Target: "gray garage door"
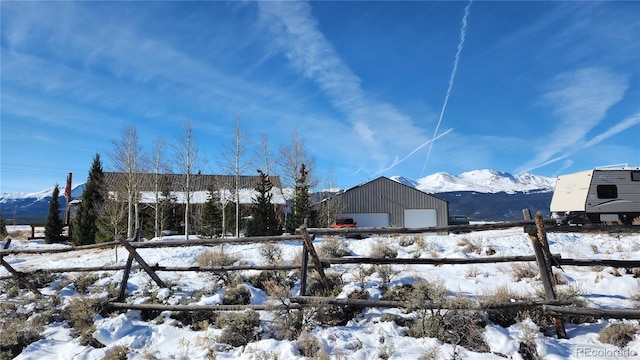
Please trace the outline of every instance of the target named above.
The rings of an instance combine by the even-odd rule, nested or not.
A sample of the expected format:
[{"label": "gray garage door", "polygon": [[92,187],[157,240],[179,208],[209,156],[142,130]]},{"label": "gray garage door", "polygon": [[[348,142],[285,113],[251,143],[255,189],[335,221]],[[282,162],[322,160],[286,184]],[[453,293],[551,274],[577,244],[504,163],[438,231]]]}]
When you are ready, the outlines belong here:
[{"label": "gray garage door", "polygon": [[356,223],[357,227],[389,227],[389,213],[352,213],[350,214],[343,214],[339,217],[349,217],[353,218]]},{"label": "gray garage door", "polygon": [[437,225],[437,211],[434,209],[404,209],[404,216],[405,222],[404,227],[409,228],[436,227]]}]

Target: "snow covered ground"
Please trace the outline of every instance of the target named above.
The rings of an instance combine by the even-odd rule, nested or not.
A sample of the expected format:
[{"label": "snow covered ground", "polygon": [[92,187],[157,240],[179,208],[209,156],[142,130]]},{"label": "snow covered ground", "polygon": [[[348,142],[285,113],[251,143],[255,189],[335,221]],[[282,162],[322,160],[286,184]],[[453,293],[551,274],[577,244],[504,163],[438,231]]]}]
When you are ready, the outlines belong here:
[{"label": "snow covered ground", "polygon": [[[78,337],[74,337],[68,322],[60,321],[47,324],[39,340],[28,345],[16,359],[101,359],[121,344],[129,349],[128,359],[301,359],[299,341],[278,340],[267,331],[262,331],[261,340],[234,348],[215,341],[222,331],[213,324],[206,329],[196,331],[163,314],[157,320],[143,321],[139,311],[123,311],[106,317],[96,316],[93,337],[106,346],[99,348],[81,345]],[[400,309],[366,308],[344,326],[317,326],[308,330],[321,344],[321,352],[332,359],[452,359],[523,359],[518,352],[522,339],[536,326],[530,319],[505,328],[491,322],[483,329],[483,336],[491,352],[474,352],[442,342],[434,338],[415,338],[406,336],[407,328],[390,321],[383,321],[383,314],[404,314]],[[476,232],[469,234],[376,236],[363,239],[342,239],[354,256],[369,256],[373,248],[383,243],[397,249],[399,258],[452,258],[485,257],[487,249],[494,249],[496,256],[533,255],[530,240],[520,227],[511,229]],[[392,278],[389,286],[414,283],[417,279],[441,281],[450,293],[479,298],[504,287],[527,298],[534,298],[542,289],[539,277],[515,279],[515,262],[497,264],[392,266],[397,272]],[[569,339],[558,339],[537,331],[533,333],[537,354],[543,359],[636,358],[640,353],[640,340],[637,335],[624,349],[600,342],[597,337],[600,330],[612,324],[623,323],[638,327],[638,322],[629,320],[599,320],[594,323],[565,324]],[[601,267],[565,267],[557,273],[565,280],[559,289],[577,289],[586,306],[607,309],[630,309],[637,305],[632,297],[640,293],[639,280],[626,270]],[[209,275],[195,272],[170,273],[160,272],[162,280],[173,285],[171,289],[159,289],[143,271],[133,271],[129,279],[127,303],[149,302],[152,296],[156,302],[168,304],[220,304],[223,290],[215,287]],[[605,235],[600,234],[548,233],[551,252],[566,258],[640,259],[640,236],[636,234]],[[12,266],[22,271],[44,268],[125,264],[128,255],[123,248],[41,255],[10,255],[3,258]],[[138,249],[147,263],[167,266],[196,266],[200,253],[212,248],[198,247],[157,249]],[[355,265],[335,265],[325,271],[341,273],[345,284],[338,298],[345,298],[364,283],[371,299],[381,297],[381,278],[376,271],[362,281],[356,277]],[[260,245],[225,245],[225,252],[238,256],[246,264],[267,264],[260,254]],[[23,300],[34,296],[25,290],[12,298],[7,292],[8,281],[0,281],[0,303],[21,302],[19,312],[34,312],[35,304]],[[39,290],[47,296],[60,295],[62,307],[81,295],[71,283],[61,288],[54,282]],[[120,283],[123,271],[108,271],[92,285],[98,289]],[[300,256],[301,243],[278,243],[285,261],[292,261]],[[46,245],[40,240],[13,240],[10,249],[59,247],[67,245]],[[245,283],[251,290],[252,304],[266,304],[271,301],[264,291]],[[260,311],[260,317],[264,326],[274,320],[272,312]],[[314,244],[319,248],[328,238],[317,237]],[[474,253],[464,249],[470,244],[480,250]],[[10,275],[5,268],[0,267],[0,277]],[[202,294],[196,299],[190,298],[196,291]],[[93,296],[105,295],[99,291],[92,291]],[[297,295],[297,283],[290,295]],[[72,272],[60,276],[74,277]],[[175,236],[163,239],[179,239]]]}]

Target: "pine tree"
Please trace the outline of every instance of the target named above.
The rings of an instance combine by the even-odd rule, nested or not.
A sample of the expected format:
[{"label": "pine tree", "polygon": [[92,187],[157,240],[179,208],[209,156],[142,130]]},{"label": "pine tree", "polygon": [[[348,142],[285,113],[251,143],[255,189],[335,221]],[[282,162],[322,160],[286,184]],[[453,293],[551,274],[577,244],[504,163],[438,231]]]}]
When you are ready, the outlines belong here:
[{"label": "pine tree", "polygon": [[248,231],[248,236],[258,236],[263,235],[265,236],[276,235],[280,233],[279,223],[277,217],[275,209],[272,203],[272,195],[271,190],[273,186],[269,179],[269,177],[258,169],[259,177],[260,177],[258,185],[256,187],[257,194],[252,207],[252,219],[249,224]]},{"label": "pine tree", "polygon": [[300,168],[299,174],[295,180],[295,192],[293,202],[293,210],[288,222],[287,227],[288,232],[294,233],[297,228],[301,226],[310,215],[310,202],[308,178],[308,172],[306,169],[305,164],[302,164]]},{"label": "pine tree", "polygon": [[201,225],[200,234],[210,237],[216,236],[222,234],[222,212],[220,206],[220,200],[217,192],[213,188],[209,188],[207,200],[203,206],[201,218]]},{"label": "pine tree", "polygon": [[0,215],[0,237],[1,239],[5,239],[8,235],[8,232],[6,227],[6,223],[4,219]]},{"label": "pine tree", "polygon": [[62,231],[63,233],[64,224],[60,216],[59,191],[59,187],[56,183],[53,190],[52,197],[50,203],[49,211],[47,221],[45,225],[45,242],[49,244],[61,242],[63,240]]},{"label": "pine tree", "polygon": [[77,246],[96,243],[98,232],[97,220],[100,209],[104,201],[104,174],[99,154],[96,154],[89,174],[87,183],[81,197],[81,201],[77,208],[73,222],[72,234],[73,244]]}]

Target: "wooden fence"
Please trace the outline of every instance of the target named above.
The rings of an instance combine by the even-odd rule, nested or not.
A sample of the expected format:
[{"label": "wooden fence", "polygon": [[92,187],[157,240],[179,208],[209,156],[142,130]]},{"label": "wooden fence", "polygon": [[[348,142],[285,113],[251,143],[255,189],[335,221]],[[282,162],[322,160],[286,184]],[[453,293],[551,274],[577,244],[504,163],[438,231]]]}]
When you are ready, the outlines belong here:
[{"label": "wooden fence", "polygon": [[[569,259],[550,253],[546,237],[548,231],[603,231],[621,233],[639,231],[640,227],[618,226],[605,226],[566,227],[546,226],[539,212],[533,220],[528,210],[522,210],[525,220],[518,222],[452,226],[448,227],[411,229],[399,228],[375,228],[333,229],[300,227],[297,235],[218,239],[199,239],[184,241],[139,242],[140,232],[136,231],[136,237],[130,241],[122,238],[118,241],[85,246],[45,249],[9,249],[10,239],[0,251],[0,264],[8,270],[11,275],[0,279],[16,278],[21,286],[41,295],[37,287],[29,281],[28,276],[46,273],[113,271],[124,270],[118,297],[110,300],[109,305],[115,309],[136,309],[182,311],[226,311],[246,309],[269,310],[277,308],[271,305],[189,305],[133,304],[125,303],[128,279],[131,269],[143,269],[160,288],[167,287],[157,272],[177,272],[190,271],[220,273],[247,270],[300,270],[300,294],[289,298],[289,308],[313,306],[393,307],[404,308],[409,304],[395,301],[343,299],[306,296],[308,271],[317,271],[323,286],[329,286],[324,269],[336,264],[440,265],[476,264],[508,262],[536,262],[544,288],[546,300],[537,302],[515,302],[491,305],[492,308],[513,306],[530,307],[540,307],[552,317],[557,336],[561,338],[567,338],[562,315],[581,315],[604,318],[640,319],[640,310],[615,310],[571,307],[556,298],[556,284],[551,267],[564,265],[581,266],[594,266],[599,265],[629,268],[640,267],[640,260],[580,259]],[[365,234],[410,234],[458,232],[467,232],[504,229],[523,226],[524,232],[529,235],[534,252],[533,256],[516,256],[469,258],[402,258],[320,258],[313,244],[316,235],[336,235],[349,236]],[[147,263],[140,255],[136,249],[199,246],[217,246],[229,244],[267,243],[292,242],[300,243],[303,254],[301,264],[277,266],[229,266],[207,267],[198,266],[170,267]],[[20,271],[4,260],[5,256],[83,251],[112,247],[123,246],[129,254],[125,265],[81,267],[43,268],[30,271]]]}]

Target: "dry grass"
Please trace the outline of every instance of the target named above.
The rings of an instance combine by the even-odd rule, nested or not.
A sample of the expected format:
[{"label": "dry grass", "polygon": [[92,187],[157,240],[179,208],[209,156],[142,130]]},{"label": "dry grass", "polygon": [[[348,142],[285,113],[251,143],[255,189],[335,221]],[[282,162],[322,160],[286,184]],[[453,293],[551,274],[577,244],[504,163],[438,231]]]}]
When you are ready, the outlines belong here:
[{"label": "dry grass", "polygon": [[483,245],[483,238],[477,237],[471,239],[467,237],[462,237],[456,244],[464,249],[461,250],[465,253],[472,253],[481,254]]},{"label": "dry grass", "polygon": [[511,265],[511,271],[512,279],[517,282],[523,279],[531,279],[536,277],[539,273],[537,267],[530,263],[515,263]]},{"label": "dry grass", "polygon": [[387,241],[380,240],[372,246],[371,251],[369,256],[373,258],[396,258],[398,254],[397,249],[393,246],[391,246]]},{"label": "dry grass", "polygon": [[635,335],[638,331],[636,327],[626,324],[614,324],[601,330],[598,337],[599,342],[611,344],[621,348],[625,347],[628,343],[634,339]]},{"label": "dry grass", "polygon": [[211,267],[228,266],[232,265],[237,262],[239,258],[226,253],[221,246],[219,251],[214,251],[206,250],[199,256],[197,260],[198,264],[202,267]]},{"label": "dry grass", "polygon": [[348,245],[345,241],[336,236],[331,236],[325,238],[324,242],[319,246],[318,251],[320,257],[327,258],[339,258],[351,255],[351,251],[349,250]]}]

